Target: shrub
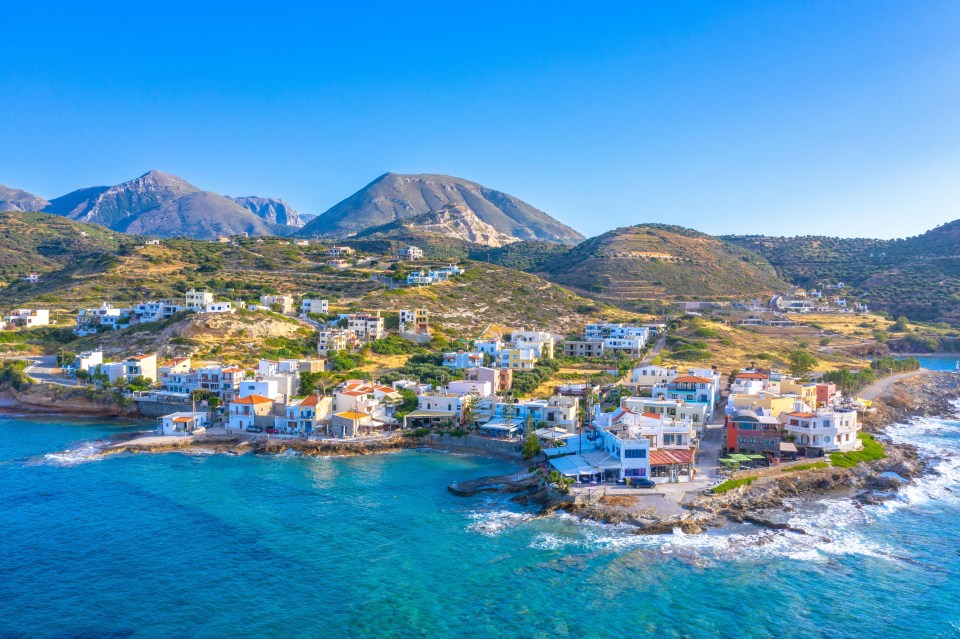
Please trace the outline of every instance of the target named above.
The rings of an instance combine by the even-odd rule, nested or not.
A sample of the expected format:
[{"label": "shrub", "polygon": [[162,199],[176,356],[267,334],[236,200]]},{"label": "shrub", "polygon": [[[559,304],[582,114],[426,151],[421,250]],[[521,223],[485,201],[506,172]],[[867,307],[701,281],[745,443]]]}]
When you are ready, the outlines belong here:
[{"label": "shrub", "polygon": [[751,485],[756,479],[756,477],[745,477],[743,478],[727,480],[711,489],[711,492],[715,494],[721,494],[740,487]]},{"label": "shrub", "polygon": [[825,462],[813,462],[815,463],[804,464],[790,467],[782,468],[781,471],[786,472],[800,471],[814,469],[820,469],[829,467],[829,464]]},{"label": "shrub", "polygon": [[858,436],[863,444],[863,450],[844,453],[833,453],[830,455],[831,465],[844,468],[852,468],[857,466],[861,462],[866,462],[873,461],[885,458],[886,454],[883,445],[872,436],[866,433],[859,433]]}]

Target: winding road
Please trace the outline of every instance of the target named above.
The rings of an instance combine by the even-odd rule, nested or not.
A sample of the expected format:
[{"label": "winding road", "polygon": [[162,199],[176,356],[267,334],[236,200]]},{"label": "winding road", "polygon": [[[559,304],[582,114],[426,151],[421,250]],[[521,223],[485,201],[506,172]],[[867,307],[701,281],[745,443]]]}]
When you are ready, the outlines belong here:
[{"label": "winding road", "polygon": [[891,375],[883,378],[873,383],[860,392],[857,396],[863,399],[871,401],[880,397],[892,395],[894,390],[894,385],[899,381],[920,375],[930,374],[932,371],[922,368],[917,370]]}]

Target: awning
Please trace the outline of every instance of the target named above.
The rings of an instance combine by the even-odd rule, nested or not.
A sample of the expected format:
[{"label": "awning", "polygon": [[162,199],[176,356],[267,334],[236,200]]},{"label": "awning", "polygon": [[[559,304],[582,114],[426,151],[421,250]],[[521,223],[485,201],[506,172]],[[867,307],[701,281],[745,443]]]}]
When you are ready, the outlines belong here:
[{"label": "awning", "polygon": [[694,456],[694,449],[671,450],[665,449],[658,449],[650,452],[650,466],[667,465],[675,465],[692,464]]},{"label": "awning", "polygon": [[565,476],[572,477],[578,477],[582,475],[595,475],[600,474],[600,470],[586,462],[580,455],[570,455],[550,460],[551,466]]},{"label": "awning", "polygon": [[567,446],[562,446],[560,447],[556,447],[546,448],[542,449],[543,454],[548,458],[561,456],[571,454],[575,452],[574,450]]},{"label": "awning", "polygon": [[797,448],[795,444],[791,442],[780,442],[780,453],[796,453],[798,452]]},{"label": "awning", "polygon": [[456,417],[457,413],[453,411],[425,410],[416,410],[409,413],[404,417],[409,418],[451,418]]}]

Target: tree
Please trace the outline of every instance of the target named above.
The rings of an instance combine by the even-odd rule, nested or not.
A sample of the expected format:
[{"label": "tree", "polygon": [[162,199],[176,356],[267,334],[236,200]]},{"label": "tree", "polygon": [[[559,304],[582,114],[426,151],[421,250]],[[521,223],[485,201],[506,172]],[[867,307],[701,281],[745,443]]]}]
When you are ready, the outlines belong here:
[{"label": "tree", "polygon": [[896,322],[890,326],[890,330],[896,332],[905,332],[908,327],[908,317],[900,315],[902,316],[897,317]]},{"label": "tree", "polygon": [[398,391],[402,398],[402,402],[396,411],[399,418],[409,413],[414,411],[418,408],[419,402],[417,394],[413,391],[405,388],[402,388]]},{"label": "tree", "polygon": [[462,425],[468,428],[472,428],[477,420],[479,416],[476,403],[480,395],[472,394],[465,398],[462,410],[462,415],[461,419]]},{"label": "tree", "polygon": [[535,432],[532,428],[528,428],[524,438],[522,449],[522,454],[524,459],[530,459],[541,453],[541,447]]},{"label": "tree", "polygon": [[789,353],[790,367],[791,374],[797,377],[804,377],[818,364],[818,360],[811,354],[807,351],[802,349],[795,349]]}]

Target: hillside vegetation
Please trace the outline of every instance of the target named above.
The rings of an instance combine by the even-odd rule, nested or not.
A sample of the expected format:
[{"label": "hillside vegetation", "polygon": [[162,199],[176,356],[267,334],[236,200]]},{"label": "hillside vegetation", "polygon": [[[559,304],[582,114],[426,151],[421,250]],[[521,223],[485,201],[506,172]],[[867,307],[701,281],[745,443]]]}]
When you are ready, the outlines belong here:
[{"label": "hillside vegetation", "polygon": [[[327,245],[298,246],[282,238],[245,238],[229,244],[185,239],[167,239],[156,245],[136,244],[135,238],[47,214],[2,213],[4,235],[0,235],[0,262],[15,275],[44,264],[41,283],[31,285],[14,276],[9,287],[0,290],[0,303],[6,307],[25,304],[65,311],[68,316],[79,308],[98,306],[102,301],[122,306],[148,300],[181,298],[188,288],[208,289],[219,298],[259,303],[259,295],[278,292],[329,299],[336,309],[398,309],[425,306],[434,314],[434,325],[448,324],[453,329],[481,330],[488,324],[549,328],[564,332],[602,314],[616,311],[535,276],[496,265],[464,262],[469,271],[451,282],[414,289],[391,288],[411,270],[449,263],[445,261],[393,264],[377,256],[361,259],[353,266],[338,269],[328,265]],[[56,256],[44,259],[45,251]]]},{"label": "hillside vegetation", "polygon": [[806,287],[844,282],[849,292],[876,310],[883,310],[895,316],[904,315],[915,321],[940,322],[960,325],[960,221],[955,221],[912,238],[892,240],[811,236],[797,237],[731,236],[724,239],[765,256],[783,278]]},{"label": "hillside vegetation", "polygon": [[664,300],[739,298],[771,292],[786,286],[766,260],[747,250],[696,231],[674,226],[648,224],[620,228],[585,241],[573,249],[546,262],[541,268],[542,275],[551,280],[597,298],[641,310],[644,302]]}]

